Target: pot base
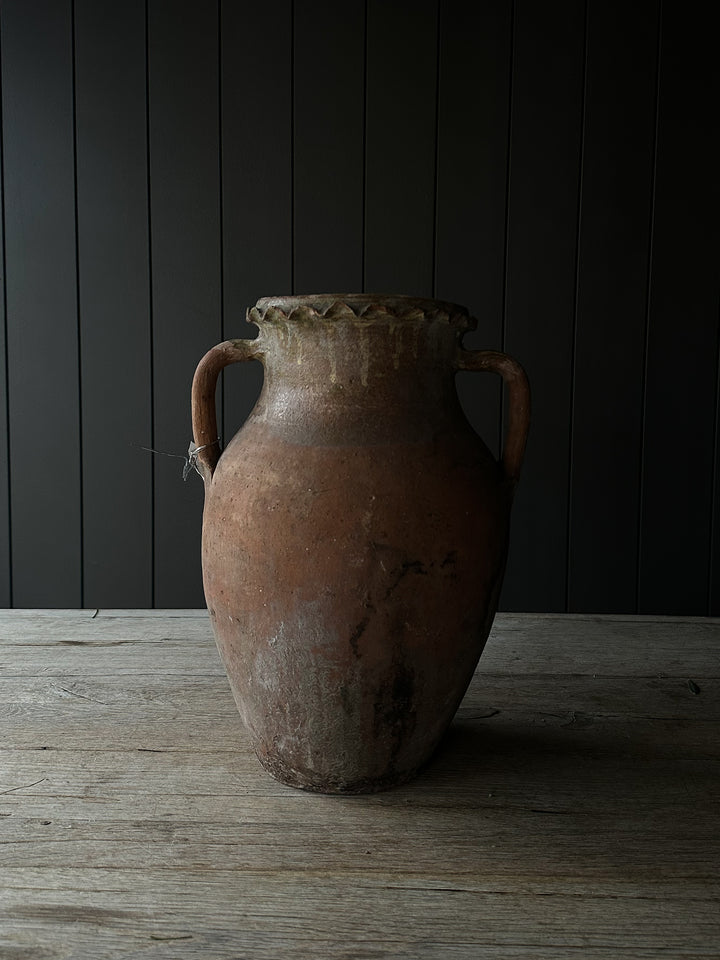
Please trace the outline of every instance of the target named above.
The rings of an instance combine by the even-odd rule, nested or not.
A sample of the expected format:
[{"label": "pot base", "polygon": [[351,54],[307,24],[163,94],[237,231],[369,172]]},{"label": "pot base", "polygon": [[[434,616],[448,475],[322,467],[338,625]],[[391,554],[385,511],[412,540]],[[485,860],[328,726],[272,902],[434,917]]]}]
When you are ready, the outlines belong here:
[{"label": "pot base", "polygon": [[380,778],[363,778],[355,780],[331,779],[324,779],[310,771],[302,771],[289,767],[280,758],[263,755],[256,751],[256,755],[263,768],[276,780],[284,785],[316,794],[356,796],[380,793],[404,785],[415,777],[426,766],[427,761],[412,769],[400,772],[390,771]]}]

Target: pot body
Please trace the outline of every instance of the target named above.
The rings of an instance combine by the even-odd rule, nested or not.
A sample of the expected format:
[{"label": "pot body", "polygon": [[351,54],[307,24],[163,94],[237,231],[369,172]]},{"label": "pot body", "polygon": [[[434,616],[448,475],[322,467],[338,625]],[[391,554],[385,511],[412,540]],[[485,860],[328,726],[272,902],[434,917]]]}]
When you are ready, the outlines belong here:
[{"label": "pot body", "polygon": [[[206,493],[203,526],[203,577],[208,609],[235,700],[262,765],[282,783],[326,793],[372,792],[410,778],[432,754],[464,695],[490,630],[504,570],[513,481],[467,424],[458,403],[454,382],[462,334],[472,322],[463,309],[434,301],[356,296],[261,300],[249,315],[261,331],[256,341],[242,341],[235,359],[258,358],[265,367],[264,391],[249,418],[219,459],[205,444]],[[195,441],[208,440],[208,424]]]}]

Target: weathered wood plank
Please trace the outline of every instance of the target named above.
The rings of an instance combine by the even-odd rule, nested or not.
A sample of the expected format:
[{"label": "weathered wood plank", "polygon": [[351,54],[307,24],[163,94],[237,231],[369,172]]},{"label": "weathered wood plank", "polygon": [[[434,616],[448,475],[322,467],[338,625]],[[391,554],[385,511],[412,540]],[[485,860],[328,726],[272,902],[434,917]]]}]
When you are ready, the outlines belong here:
[{"label": "weathered wood plank", "polygon": [[[164,610],[158,608],[138,609],[86,608],[14,608],[12,609],[0,609],[0,621],[8,618],[24,620],[35,620],[46,617],[86,617],[98,619],[108,618],[115,619],[141,619],[153,617],[169,620],[180,618],[207,619],[208,615],[206,608],[172,608]],[[554,620],[559,626],[573,622],[581,624],[595,622],[623,622],[637,626],[646,623],[656,623],[669,625],[692,623],[711,625],[720,625],[720,617],[610,614],[545,613],[499,612],[495,619],[495,624],[522,622],[533,624]]]},{"label": "weathered wood plank", "polygon": [[39,641],[47,645],[61,645],[63,641],[87,641],[101,646],[108,645],[119,639],[125,639],[128,643],[141,646],[144,642],[165,639],[171,637],[179,641],[192,639],[209,641],[212,637],[212,630],[208,616],[202,618],[120,617],[107,617],[102,619],[102,625],[96,623],[92,616],[82,616],[75,618],[70,616],[54,617],[54,611],[48,611],[46,616],[0,618],[0,636],[9,646],[22,645],[28,642]]},{"label": "weathered wood plank", "polygon": [[[38,891],[41,901],[54,895],[59,903],[88,890],[137,898],[135,902],[141,902],[146,892],[159,888],[170,888],[172,879],[166,870],[148,868],[140,876],[129,872],[126,877],[119,869],[88,868],[81,871],[61,869],[49,874],[40,868],[19,867],[8,871],[3,888],[14,893],[32,888]],[[688,879],[666,879],[658,877],[651,887],[635,880],[618,876],[608,878],[601,893],[596,886],[589,887],[581,877],[544,877],[540,882],[526,877],[517,892],[523,895],[577,895],[584,892],[599,899],[614,897],[653,899],[667,898],[676,901],[713,901],[720,891],[720,880],[698,882]],[[400,890],[407,887],[432,891],[444,891],[451,887],[461,892],[495,894],[510,894],[506,880],[479,871],[475,876],[448,873],[441,877],[425,877],[420,886],[416,874],[399,872],[389,873],[364,863],[361,870],[349,865],[338,875],[356,884],[359,890],[384,886]],[[214,896],[218,888],[232,885],[239,877],[234,870],[220,866],[209,876],[204,872],[188,869],[186,874],[188,886],[207,887],[206,891],[199,891],[200,897]],[[324,880],[326,873],[306,864],[301,870],[285,869],[282,876],[291,883],[305,879]],[[253,872],[253,877],[269,880],[278,876],[272,868]]]},{"label": "weathered wood plank", "polygon": [[0,625],[6,621],[36,621],[49,617],[54,619],[61,618],[73,619],[84,618],[94,618],[98,612],[95,608],[80,609],[54,608],[50,610],[46,608],[9,608],[0,609]]},{"label": "weathered wood plank", "polygon": [[[475,877],[480,867],[512,888],[527,878],[539,883],[549,874],[600,884],[617,875],[638,883],[683,879],[713,882],[717,876],[717,845],[707,842],[717,820],[709,804],[683,820],[680,805],[659,818],[640,808],[650,822],[644,833],[639,831],[638,813],[622,816],[595,811],[580,817],[569,811],[516,808],[501,805],[455,810],[451,806],[422,808],[377,806],[369,816],[366,803],[353,811],[336,802],[333,807],[316,802],[315,818],[299,817],[296,810],[286,810],[286,822],[267,815],[260,821],[250,813],[215,823],[182,820],[182,815],[158,817],[150,800],[138,798],[136,821],[4,818],[3,833],[9,834],[0,847],[3,868],[143,870],[150,867],[172,871],[229,869],[253,873],[313,870],[342,875],[366,868],[422,878]],[[227,798],[228,808],[233,809],[232,797]]]},{"label": "weathered wood plank", "polygon": [[[477,711],[491,706],[498,712],[511,710],[529,717],[538,709],[554,708],[554,715],[565,717],[582,709],[585,717],[660,720],[718,720],[718,678],[701,677],[700,685],[680,677],[610,677],[568,674],[555,677],[541,674],[519,674],[515,676],[479,671],[473,680],[458,715],[467,719],[482,719]],[[216,651],[208,645],[208,651],[214,658],[213,669],[207,669],[202,675],[124,676],[71,677],[53,676],[0,677],[1,716],[11,716],[14,710],[23,709],[23,722],[30,720],[55,726],[65,720],[82,719],[86,714],[78,714],[84,699],[94,705],[95,719],[116,722],[125,710],[126,721],[167,719],[171,716],[190,717],[224,716],[234,714],[228,683]]]},{"label": "weathered wood plank", "polygon": [[[0,680],[0,721],[16,746],[30,745],[36,735],[68,750],[75,747],[61,738],[71,736],[73,727],[87,750],[110,749],[115,741],[125,748],[127,731],[133,729],[146,737],[166,736],[171,729],[175,747],[187,745],[196,723],[227,723],[233,732],[239,720],[222,667],[213,650],[215,669],[189,676],[186,661],[184,673],[157,678],[148,674],[92,677],[52,676],[6,677]],[[705,743],[705,724],[718,718],[717,679],[700,678],[700,683],[679,677],[614,678],[568,675],[555,678],[540,674],[508,676],[478,672],[458,713],[458,722],[484,728],[508,722],[555,726],[605,734],[609,728],[626,728],[629,721],[639,721],[632,730],[632,743],[664,742],[667,726],[679,720],[672,744]],[[221,728],[211,742],[204,744],[206,750],[218,749],[222,742]],[[97,735],[88,741],[83,730],[90,717]],[[706,732],[712,744],[712,727]],[[165,740],[155,746],[169,746]]]},{"label": "weathered wood plank", "polygon": [[[555,956],[586,955],[586,949],[607,950],[606,956],[652,955],[709,956],[707,938],[715,928],[714,904],[707,897],[688,902],[640,896],[613,899],[588,892],[578,901],[577,893],[553,892],[553,908],[533,891],[437,889],[398,884],[390,876],[352,886],[311,875],[272,877],[226,875],[225,883],[208,884],[201,876],[186,890],[173,889],[158,870],[137,887],[118,883],[112,872],[92,872],[111,887],[94,892],[92,907],[81,896],[50,891],[30,905],[21,890],[10,900],[15,935],[46,936],[59,927],[71,943],[95,949],[98,927],[124,946],[148,947],[151,939],[171,941],[172,957],[218,956],[214,949],[251,946],[259,951],[242,956],[465,957],[472,951],[489,950],[472,956],[497,956],[496,947],[517,951],[506,956],[530,956],[534,945],[555,949]],[[693,914],[692,930],[681,930],[689,905]],[[588,922],[585,930],[577,922],[581,912]]]},{"label": "weathered wood plank", "polygon": [[[227,825],[231,831],[225,842],[237,849],[232,859],[253,857],[255,870],[267,868],[267,846],[251,855],[240,847],[252,836],[278,848],[278,836],[267,838],[272,826],[290,821],[296,834],[308,832],[275,852],[287,867],[298,844],[322,843],[327,828],[355,830],[355,838],[389,836],[393,829],[404,842],[439,845],[418,858],[409,850],[398,862],[396,852],[379,858],[386,867],[415,873],[430,870],[430,877],[476,874],[478,857],[493,867],[494,874],[520,875],[514,857],[520,857],[525,877],[610,877],[627,864],[627,875],[637,881],[678,878],[677,869],[691,854],[675,840],[668,845],[664,834],[672,836],[676,819],[685,819],[690,808],[699,821],[686,829],[713,831],[716,818],[717,774],[698,776],[702,763],[687,763],[674,773],[674,782],[663,795],[661,810],[642,790],[657,787],[670,764],[616,796],[611,809],[601,807],[613,784],[606,772],[582,783],[594,793],[578,810],[578,790],[543,782],[537,764],[528,771],[528,781],[520,781],[518,772],[507,778],[498,759],[466,775],[439,762],[420,776],[411,791],[354,804],[323,797],[301,798],[267,778],[253,757],[241,754],[217,759],[213,768],[205,767],[205,790],[169,783],[169,774],[159,775],[148,779],[148,792],[139,794],[138,783],[108,784],[99,776],[87,784],[77,775],[79,767],[61,782],[37,776],[44,771],[20,764],[4,773],[1,815],[4,840],[9,843],[11,818],[15,838],[25,841],[42,834],[47,823],[66,824],[67,831],[91,822],[96,826],[95,838],[67,833],[79,846],[108,833],[120,837],[129,823],[135,826],[134,841],[158,842],[169,834],[198,837],[201,824],[207,835],[212,826]],[[699,881],[714,877],[712,859],[718,853],[716,839],[687,876]],[[341,862],[353,845],[349,841],[339,854],[337,845],[326,852],[336,870],[353,869],[352,863]],[[137,850],[122,853],[123,866],[141,868],[147,862]],[[609,843],[616,851],[616,860],[596,851],[588,861],[589,843]],[[576,773],[576,768],[547,764],[557,778]],[[638,841],[639,822],[651,818],[651,833]],[[186,757],[173,756],[174,766],[185,773],[191,765]],[[561,872],[552,868],[561,852],[565,856]],[[504,844],[496,851],[489,846],[500,835]],[[544,837],[529,843],[526,836],[540,831]],[[234,775],[220,778],[223,763]],[[35,852],[57,860],[54,850]],[[634,857],[641,845],[646,852],[640,861]],[[584,835],[594,835],[596,840],[581,841]],[[434,821],[448,817],[445,827]],[[224,861],[217,861],[211,868],[220,869]],[[459,850],[457,861],[449,858]]]},{"label": "weathered wood plank", "polygon": [[[654,742],[621,734],[619,725],[596,732],[591,728],[544,718],[524,723],[456,724],[435,758],[412,785],[373,801],[356,802],[355,810],[387,804],[401,807],[410,800],[448,807],[463,805],[473,810],[490,798],[492,808],[511,802],[515,806],[597,816],[604,810],[624,815],[626,804],[645,809],[658,809],[718,799],[720,788],[717,750],[710,730],[704,743],[682,742],[676,755],[656,737]],[[201,752],[189,747],[169,749],[159,740],[124,751],[108,750],[63,751],[50,737],[43,738],[33,748],[1,751],[0,792],[11,800],[17,797],[84,796],[102,798],[190,796],[292,796],[297,803],[304,802],[263,774],[249,748],[241,727],[234,738],[231,729],[218,748]],[[667,739],[673,736],[668,723],[664,731]]]},{"label": "weathered wood plank", "polygon": [[121,609],[104,608],[96,610],[96,617],[100,619],[109,618],[136,618],[159,617],[169,621],[179,618],[190,618],[207,620],[208,614],[206,609],[183,609],[179,608],[165,609]]},{"label": "weathered wood plank", "polygon": [[[134,944],[131,954],[127,934],[121,935],[100,931],[97,939],[78,932],[75,924],[70,929],[72,948],[81,950],[87,945],[90,952],[72,953],[73,957],[90,957],[94,960],[146,960],[148,947],[153,948],[152,957],[167,960],[188,960],[192,958],[213,956],[213,960],[236,960],[250,956],[254,960],[281,960],[287,956],[297,960],[314,960],[319,956],[340,960],[433,960],[440,956],[445,960],[464,960],[471,955],[474,960],[500,960],[531,957],[535,960],[560,960],[567,958],[589,957],[593,960],[634,960],[641,958],[669,957],[673,960],[688,960],[695,957],[707,957],[716,960],[717,954],[688,944],[681,952],[652,947],[647,949],[633,945],[623,949],[613,946],[609,948],[588,945],[563,947],[521,943],[499,944],[447,944],[428,939],[409,945],[384,939],[369,943],[367,939],[334,941],[312,939],[304,944],[282,935],[241,931],[173,935],[164,936],[153,934]],[[66,960],[68,946],[56,942],[56,925],[43,945],[42,960]],[[4,954],[4,960],[35,960],[37,953],[28,954],[23,946]],[[164,940],[175,941],[165,945],[153,941]]]},{"label": "weathered wood plank", "polygon": [[52,645],[29,644],[23,649],[12,648],[0,641],[0,673],[5,677],[17,676],[46,677],[72,677],[156,675],[160,672],[168,675],[189,676],[214,675],[222,670],[213,640],[205,640],[201,645],[190,640],[165,637],[149,637],[132,650],[132,655],[117,661],[116,649],[134,645],[127,635],[121,635],[102,645],[77,639],[58,640],[63,654],[55,654]]},{"label": "weathered wood plank", "polygon": [[3,959],[160,957],[169,960],[295,958],[536,958],[711,957],[720,936],[717,813],[720,790],[716,654],[718,622],[500,616],[479,669],[441,751],[413,783],[385,794],[345,799],[312,795],[277,784],[259,766],[240,723],[204,612],[177,617],[91,615],[0,618],[0,955]]},{"label": "weathered wood plank", "polygon": [[[574,673],[654,677],[663,676],[719,676],[717,652],[720,648],[720,619],[650,619],[636,622],[633,618],[601,617],[534,617],[529,615],[499,614],[479,666],[482,674],[495,672],[559,674]],[[104,617],[101,625],[89,615],[54,617],[54,612],[22,618],[9,611],[11,617],[0,616],[0,674],[6,676],[11,667],[23,675],[100,675],[107,673],[119,675],[143,672],[143,664],[150,673],[166,670],[170,673],[214,672],[219,666],[208,615],[171,617]],[[132,653],[115,658],[112,647],[132,645]],[[55,649],[52,659],[39,649],[36,656],[30,648],[34,644]],[[93,648],[93,657],[88,657],[85,645]]]},{"label": "weathered wood plank", "polygon": [[516,617],[498,617],[481,662],[481,670],[559,674],[570,672],[611,675],[654,676],[661,674],[684,676],[700,673],[717,676],[720,644],[720,620],[691,620],[672,619],[647,621],[647,628],[640,629],[633,619],[590,617],[579,619]]}]

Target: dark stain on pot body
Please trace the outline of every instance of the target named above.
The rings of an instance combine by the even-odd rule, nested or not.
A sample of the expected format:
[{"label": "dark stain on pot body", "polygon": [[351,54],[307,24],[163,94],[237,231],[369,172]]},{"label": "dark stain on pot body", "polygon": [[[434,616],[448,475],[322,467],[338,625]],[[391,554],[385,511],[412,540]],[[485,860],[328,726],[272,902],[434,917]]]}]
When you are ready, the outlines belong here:
[{"label": "dark stain on pot body", "polygon": [[416,710],[414,706],[415,684],[414,670],[403,659],[400,649],[396,648],[391,671],[386,681],[378,692],[374,708],[373,729],[373,736],[378,743],[389,737],[391,742],[390,757],[390,768],[394,769],[398,757],[408,745],[416,724]]},{"label": "dark stain on pot body", "polygon": [[359,641],[366,629],[370,621],[369,615],[366,615],[357,625],[352,632],[350,638],[350,645],[355,656],[359,658],[361,654],[359,647]]},{"label": "dark stain on pot body", "polygon": [[350,645],[356,658],[360,657],[362,653],[359,642],[371,622],[372,615],[376,613],[376,607],[372,600],[369,592],[366,592],[363,602],[363,607],[367,612],[359,621],[350,633]]},{"label": "dark stain on pot body", "polygon": [[408,574],[412,572],[419,575],[427,576],[427,571],[422,561],[417,560],[407,561],[403,561],[392,582],[385,593],[384,599],[388,600]]}]

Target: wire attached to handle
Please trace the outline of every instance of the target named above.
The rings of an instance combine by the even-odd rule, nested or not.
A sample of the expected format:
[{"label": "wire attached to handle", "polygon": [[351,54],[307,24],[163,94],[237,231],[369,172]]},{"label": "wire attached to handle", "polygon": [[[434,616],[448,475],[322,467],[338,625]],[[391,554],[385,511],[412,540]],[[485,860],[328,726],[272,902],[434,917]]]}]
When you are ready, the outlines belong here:
[{"label": "wire attached to handle", "polygon": [[207,444],[199,446],[195,445],[194,441],[190,442],[187,455],[174,454],[164,451],[157,450],[153,448],[142,446],[139,449],[155,454],[184,460],[182,475],[183,481],[186,481],[193,468],[201,476],[201,472],[197,464],[197,456],[202,450],[220,443],[220,438],[217,439]]},{"label": "wire attached to handle", "polygon": [[203,476],[198,466],[197,461],[198,454],[205,449],[221,442],[219,437],[210,443],[199,446],[195,445],[194,440],[190,442],[188,449],[188,455],[184,462],[182,478],[185,482],[193,468],[201,476]]}]

